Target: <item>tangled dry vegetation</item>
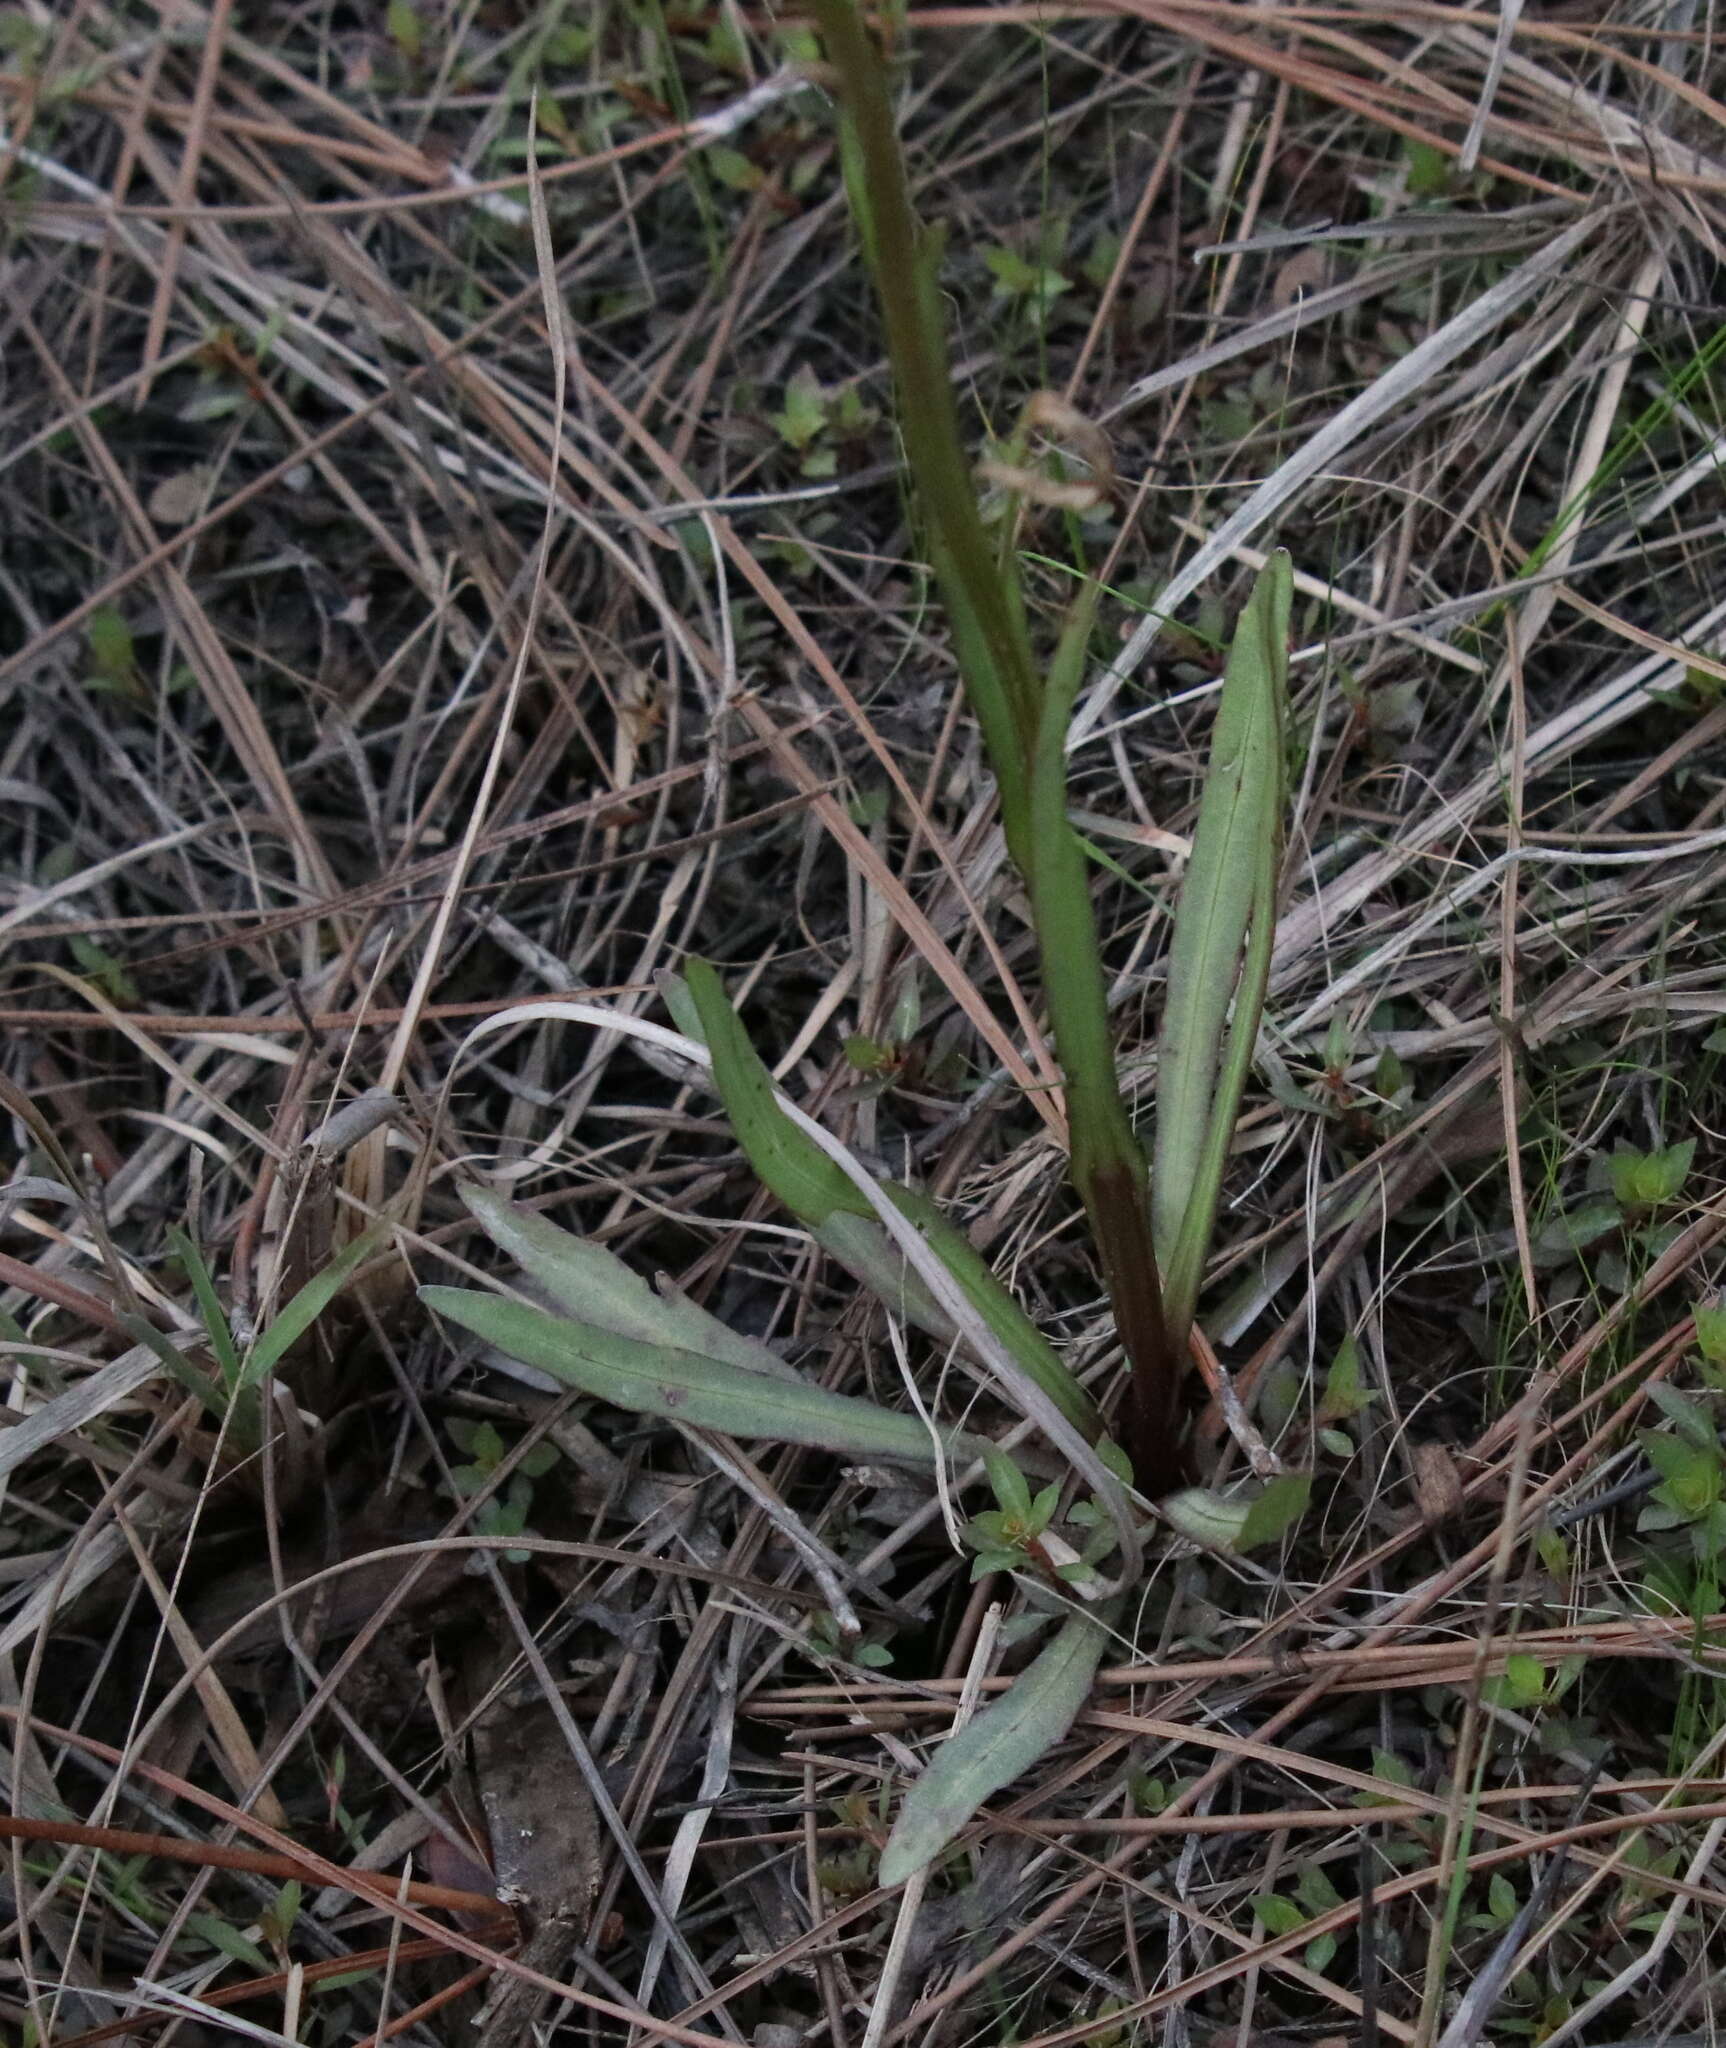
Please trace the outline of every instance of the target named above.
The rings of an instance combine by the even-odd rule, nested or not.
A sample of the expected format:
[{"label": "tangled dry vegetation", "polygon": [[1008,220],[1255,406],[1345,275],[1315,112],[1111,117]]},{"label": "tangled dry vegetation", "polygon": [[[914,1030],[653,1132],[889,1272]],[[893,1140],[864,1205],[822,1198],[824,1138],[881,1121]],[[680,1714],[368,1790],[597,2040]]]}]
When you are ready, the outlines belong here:
[{"label": "tangled dry vegetation", "polygon": [[[1024,1661],[1025,1586],[971,1564],[934,1489],[814,1451],[738,1445],[527,1385],[424,1312],[412,1286],[495,1269],[455,1191],[474,1175],[661,1274],[828,1385],[1006,1430],[1013,1417],[868,1304],[756,1188],[711,1098],[621,1033],[543,1018],[468,1037],[524,998],[573,993],[663,1021],[655,977],[696,949],[718,962],[787,1090],[862,1155],[939,1196],[1105,1400],[1120,1371],[1063,1165],[1033,952],[898,481],[891,401],[811,32],[795,18],[701,0],[24,3],[4,26],[3,1083],[0,1750],[10,1793],[0,2005],[8,2041],[751,2041],[763,2047],[1714,2040],[1726,1901],[1719,1273],[1726,829],[1720,269],[1726,142],[1714,26],[1695,4],[1009,5],[888,10],[917,203],[948,234],[943,278],[977,455],[1052,390],[1106,502],[1052,492],[1018,540],[1046,621],[1087,559],[1109,580],[1072,753],[1129,1085],[1145,1100],[1166,941],[1228,624],[1273,537],[1296,563],[1292,819],[1269,1007],[1205,1300],[1214,1469],[1240,1469],[1220,1398],[1316,1489],[1280,1556],[1227,1557],[1168,1538],[1077,1726],[907,1898],[874,1882],[895,1803],[968,1702]],[[243,1358],[272,1368],[218,1426],[197,1381]]]}]

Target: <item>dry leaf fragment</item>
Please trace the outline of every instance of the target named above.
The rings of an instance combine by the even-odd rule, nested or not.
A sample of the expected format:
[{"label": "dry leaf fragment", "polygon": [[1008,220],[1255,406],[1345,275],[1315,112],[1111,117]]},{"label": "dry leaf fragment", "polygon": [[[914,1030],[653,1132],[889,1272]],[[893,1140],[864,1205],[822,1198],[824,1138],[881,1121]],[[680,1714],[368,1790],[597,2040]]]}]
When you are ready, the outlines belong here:
[{"label": "dry leaf fragment", "polygon": [[1416,1502],[1422,1521],[1430,1528],[1451,1518],[1461,1510],[1464,1497],[1460,1472],[1448,1447],[1438,1441],[1416,1444],[1412,1449]]},{"label": "dry leaf fragment", "polygon": [[161,526],[178,527],[189,524],[200,516],[213,483],[213,471],[206,465],[195,466],[165,478],[155,486],[148,499],[148,513],[153,522]]}]

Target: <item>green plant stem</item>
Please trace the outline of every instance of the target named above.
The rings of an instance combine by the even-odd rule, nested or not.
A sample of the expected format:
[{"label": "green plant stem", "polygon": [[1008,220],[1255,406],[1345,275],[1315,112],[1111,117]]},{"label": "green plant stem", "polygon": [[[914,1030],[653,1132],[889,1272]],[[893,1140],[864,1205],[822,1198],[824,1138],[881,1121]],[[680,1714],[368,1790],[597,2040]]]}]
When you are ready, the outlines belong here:
[{"label": "green plant stem", "polygon": [[999,686],[993,700],[974,686],[975,668],[966,667],[967,694],[984,732],[1001,789],[1010,840],[1024,838],[1023,774],[1036,726],[1038,688],[1021,611],[993,560],[977,507],[959,430],[937,293],[940,240],[920,227],[912,206],[884,75],[851,0],[815,0],[815,11],[830,57],[839,71],[862,176],[853,197],[863,214],[900,402],[901,426],[910,468],[933,531],[931,552],[957,637],[972,639]]},{"label": "green plant stem", "polygon": [[1140,1488],[1155,1498],[1185,1483],[1185,1467],[1179,1436],[1182,1366],[1169,1337],[1154,1246],[1146,1156],[1119,1092],[1107,1006],[1107,991],[1085,857],[1066,812],[1065,734],[1080,682],[1098,595],[1093,583],[1075,603],[1048,673],[1030,779],[1031,864],[1028,876],[1055,1046],[1066,1083],[1072,1178],[1089,1217],[1132,1379],[1124,1441]]},{"label": "green plant stem", "polygon": [[1185,1482],[1179,1434],[1182,1367],[1165,1322],[1154,1247],[1147,1161],[1118,1090],[1103,967],[1083,850],[1067,819],[1065,734],[1083,669],[1097,595],[1093,583],[1073,607],[1046,682],[1039,679],[1032,659],[1013,555],[990,549],[961,441],[938,293],[939,239],[923,230],[913,211],[885,77],[851,0],[814,0],[815,13],[843,91],[851,196],[873,269],[897,387],[907,462],[928,525],[931,559],[949,617],[966,690],[996,777],[1008,850],[1028,883],[1054,1042],[1065,1082],[1073,1181],[1089,1217],[1133,1383],[1124,1435],[1139,1486],[1157,1498]]}]

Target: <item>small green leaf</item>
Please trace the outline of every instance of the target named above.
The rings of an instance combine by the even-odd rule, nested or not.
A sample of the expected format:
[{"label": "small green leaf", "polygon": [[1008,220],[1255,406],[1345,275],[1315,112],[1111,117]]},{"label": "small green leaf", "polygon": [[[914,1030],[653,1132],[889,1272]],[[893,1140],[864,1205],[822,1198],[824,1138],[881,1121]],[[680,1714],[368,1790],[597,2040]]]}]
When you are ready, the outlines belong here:
[{"label": "small green leaf", "polygon": [[1127,1485],[1132,1485],[1134,1477],[1131,1461],[1124,1448],[1109,1437],[1104,1437],[1095,1444],[1099,1457],[1112,1476]]},{"label": "small green leaf", "polygon": [[1251,1902],[1254,1915],[1266,1932],[1274,1937],[1293,1934],[1306,1924],[1307,1917],[1292,1900],[1281,1894],[1273,1893],[1254,1897]]},{"label": "small green leaf", "polygon": [[1718,1445],[1702,1448],[1661,1432],[1639,1431],[1638,1439],[1662,1481],[1655,1495],[1687,1518],[1699,1516],[1721,1497],[1722,1461]]},{"label": "small green leaf", "polygon": [[267,1976],[273,1966],[262,1949],[240,1929],[212,1913],[192,1912],[186,1918],[187,1926],[218,1952],[254,1971]]},{"label": "small green leaf", "polygon": [[1028,1523],[1031,1511],[1031,1497],[1027,1481],[1007,1455],[992,1447],[984,1453],[985,1468],[996,1500],[1003,1515],[1023,1525]]},{"label": "small green leaf", "polygon": [[1625,1149],[1614,1154],[1609,1162],[1612,1190],[1621,1206],[1632,1213],[1658,1208],[1676,1200],[1685,1185],[1695,1153],[1695,1139],[1646,1153]]},{"label": "small green leaf", "polygon": [[1315,1862],[1304,1866],[1296,1886],[1296,1897],[1310,1918],[1316,1918],[1342,1905],[1343,1900],[1324,1868]]},{"label": "small green leaf", "polygon": [[539,53],[542,65],[561,67],[573,67],[583,62],[595,45],[598,31],[594,26],[580,23],[564,23],[551,30],[541,42]]},{"label": "small green leaf", "polygon": [[388,0],[385,16],[386,33],[403,57],[411,63],[417,62],[423,54],[425,37],[424,24],[416,9],[406,0]]},{"label": "small green leaf", "polygon": [[[767,174],[747,156],[729,145],[715,143],[704,154],[704,159],[715,179],[730,190],[747,193],[759,190],[767,183]],[[772,423],[778,428],[779,419]]]},{"label": "small green leaf", "polygon": [[940,1746],[927,1769],[908,1791],[881,1859],[879,1877],[883,1887],[901,1884],[940,1855],[986,1800],[1019,1777],[1063,1740],[1089,1696],[1093,1675],[1110,1638],[1105,1616],[1076,1615],[1067,1621],[1049,1645],[1004,1693]]},{"label": "small green leaf", "polygon": [[1333,1933],[1327,1932],[1320,1935],[1307,1945],[1303,1957],[1305,1967],[1317,1974],[1323,1974],[1333,1960],[1337,1952],[1337,1938]]},{"label": "small green leaf", "polygon": [[1516,1709],[1539,1705],[1545,1697],[1547,1686],[1547,1669],[1539,1659],[1527,1653],[1513,1652],[1507,1657],[1504,1675],[1504,1687],[1508,1703]]},{"label": "small green leaf", "polygon": [[827,395],[811,367],[803,363],[792,375],[785,388],[784,409],[772,418],[771,424],[789,447],[800,452],[808,448],[826,426],[828,415]]},{"label": "small green leaf", "polygon": [[121,613],[111,606],[103,606],[92,612],[85,625],[85,636],[95,673],[104,681],[114,685],[129,685],[135,675],[134,639],[131,630]]},{"label": "small green leaf", "polygon": [[1055,268],[1030,262],[1017,252],[1005,246],[996,246],[983,250],[983,261],[995,279],[995,294],[998,298],[1035,300],[1046,306],[1071,288],[1068,280]]},{"label": "small green leaf", "polygon": [[1489,1910],[1495,1921],[1506,1924],[1514,1919],[1518,1903],[1514,1886],[1502,1872],[1495,1872],[1490,1879],[1488,1897]]},{"label": "small green leaf", "polygon": [[1316,1418],[1321,1425],[1348,1419],[1368,1407],[1376,1397],[1373,1391],[1364,1385],[1358,1344],[1352,1334],[1344,1338],[1328,1371]]},{"label": "small green leaf", "polygon": [[267,1939],[274,1945],[285,1945],[291,1935],[299,1914],[303,1895],[300,1880],[288,1880],[281,1886],[260,1917],[260,1925]]},{"label": "small green leaf", "polygon": [[1279,1540],[1304,1515],[1311,1489],[1311,1475],[1303,1472],[1287,1472],[1272,1479],[1251,1504],[1234,1547],[1243,1553]]},{"label": "small green leaf", "polygon": [[1452,176],[1451,159],[1433,144],[1416,138],[1408,138],[1403,142],[1407,161],[1406,185],[1410,196],[1416,198],[1436,198],[1444,196],[1450,188]]},{"label": "small green leaf", "polygon": [[1726,1367],[1726,1307],[1699,1304],[1693,1312],[1698,1346],[1704,1359],[1710,1364],[1719,1367]]},{"label": "small green leaf", "polygon": [[123,1007],[135,1007],[139,999],[136,985],[119,958],[83,933],[73,932],[68,935],[67,943],[81,971],[100,987],[113,1003]]},{"label": "small green leaf", "polygon": [[848,1065],[858,1072],[872,1076],[890,1072],[896,1064],[897,1056],[892,1045],[861,1034],[852,1034],[845,1039],[842,1050]]},{"label": "small green leaf", "polygon": [[1169,1803],[1170,1795],[1168,1786],[1162,1779],[1143,1772],[1134,1772],[1128,1780],[1128,1790],[1136,1812],[1148,1816],[1154,1816],[1163,1812]]},{"label": "small green leaf", "polygon": [[1709,1413],[1662,1381],[1651,1381],[1646,1389],[1649,1398],[1675,1426],[1680,1436],[1695,1448],[1717,1455],[1720,1447],[1718,1429]]}]

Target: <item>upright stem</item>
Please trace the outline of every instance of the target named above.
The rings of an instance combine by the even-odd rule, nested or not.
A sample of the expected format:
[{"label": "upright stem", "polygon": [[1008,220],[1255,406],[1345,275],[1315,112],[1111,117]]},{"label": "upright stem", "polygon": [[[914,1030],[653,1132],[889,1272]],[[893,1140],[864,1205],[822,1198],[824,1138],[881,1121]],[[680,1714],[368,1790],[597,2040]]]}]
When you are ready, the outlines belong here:
[{"label": "upright stem", "polygon": [[1180,1440],[1182,1368],[1166,1326],[1154,1246],[1147,1160],[1118,1089],[1103,967],[1084,852],[1066,817],[1065,733],[1083,670],[1096,593],[1093,585],[1075,605],[1046,679],[1032,659],[1014,558],[997,556],[984,529],[958,426],[937,285],[938,243],[920,227],[913,210],[885,79],[852,0],[812,0],[830,58],[839,74],[850,127],[847,143],[861,169],[852,189],[885,322],[909,467],[929,530],[930,554],[948,615],[967,693],[997,780],[1008,850],[1027,881],[1055,1047],[1065,1082],[1073,1180],[1090,1220],[1133,1384],[1122,1434],[1141,1490],[1156,1498],[1183,1484],[1185,1460]]}]

